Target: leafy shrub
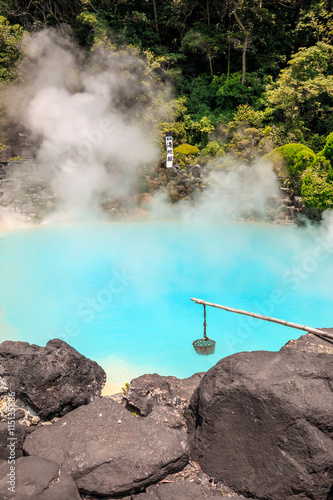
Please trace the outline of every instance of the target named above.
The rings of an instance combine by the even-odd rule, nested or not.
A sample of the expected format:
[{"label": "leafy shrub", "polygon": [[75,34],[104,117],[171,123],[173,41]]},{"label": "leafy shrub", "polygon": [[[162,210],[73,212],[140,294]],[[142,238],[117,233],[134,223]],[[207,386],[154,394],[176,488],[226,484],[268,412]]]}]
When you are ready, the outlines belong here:
[{"label": "leafy shrub", "polygon": [[[304,170],[311,165],[315,158],[314,152],[308,147],[302,144],[294,143],[290,143],[273,150],[266,158],[273,162],[274,167],[279,174],[286,173],[291,177],[295,178],[299,178],[299,172]],[[284,169],[286,166],[286,172]]]},{"label": "leafy shrub", "polygon": [[213,142],[209,142],[205,148],[201,150],[201,156],[206,157],[210,156],[213,157],[220,156],[225,154],[224,150],[221,146],[217,141],[211,141]]},{"label": "leafy shrub", "polygon": [[323,151],[321,151],[321,152],[317,154],[311,166],[316,168],[322,171],[326,171],[329,172],[331,168],[331,164],[330,160],[326,158],[323,154]]},{"label": "leafy shrub", "polygon": [[231,129],[242,127],[247,128],[259,128],[262,123],[262,113],[254,110],[252,107],[247,104],[243,104],[238,106],[235,114],[232,121],[228,123],[228,127]]},{"label": "leafy shrub", "polygon": [[0,80],[5,81],[10,81],[16,76],[16,63],[21,55],[20,50],[20,46],[24,32],[22,27],[16,24],[12,26],[4,16],[0,16],[0,62],[1,60],[0,69]]},{"label": "leafy shrub", "polygon": [[325,146],[322,153],[324,157],[331,161],[333,160],[333,132],[327,136],[327,137]]},{"label": "leafy shrub", "polygon": [[290,143],[275,149],[268,155],[264,158],[269,160],[273,163],[275,172],[282,176],[288,176],[291,182],[291,186],[296,194],[300,194],[302,182],[301,174],[309,167],[312,165],[316,157],[313,151],[308,147],[302,144],[294,143]]},{"label": "leafy shrub", "polygon": [[264,92],[266,87],[271,81],[271,77],[267,75],[261,75],[257,72],[247,73],[245,86],[242,83],[242,72],[237,72],[227,75],[229,76],[215,77],[214,84],[219,83],[219,87],[217,91],[217,102],[224,108],[232,108],[239,104],[249,103],[255,105],[259,103],[261,97]]},{"label": "leafy shrub", "polygon": [[182,144],[175,148],[174,151],[175,153],[179,153],[183,155],[194,155],[199,153],[199,149],[195,146],[193,146],[189,144]]},{"label": "leafy shrub", "polygon": [[190,164],[194,162],[195,159],[199,152],[199,149],[195,146],[193,146],[189,144],[182,144],[175,148],[174,151],[174,156],[176,161],[182,165]]},{"label": "leafy shrub", "polygon": [[188,132],[189,141],[199,144],[204,147],[208,144],[209,140],[209,134],[214,130],[214,126],[208,117],[204,116],[199,122],[188,120],[185,126]]},{"label": "leafy shrub", "polygon": [[321,170],[317,167],[310,167],[302,174],[302,180],[301,195],[304,203],[307,208],[314,209],[325,210],[329,208],[333,208],[333,182],[332,184],[333,171],[329,172]]}]

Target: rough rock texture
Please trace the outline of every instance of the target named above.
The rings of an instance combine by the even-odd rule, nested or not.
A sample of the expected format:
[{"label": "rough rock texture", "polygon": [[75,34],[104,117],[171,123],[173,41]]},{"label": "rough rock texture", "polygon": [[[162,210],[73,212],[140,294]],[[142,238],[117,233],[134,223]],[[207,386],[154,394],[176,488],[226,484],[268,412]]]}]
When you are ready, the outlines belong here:
[{"label": "rough rock texture", "polygon": [[147,492],[137,495],[132,495],[132,500],[205,500],[206,498],[211,499],[222,499],[221,495],[216,494],[208,495],[208,496],[203,493],[199,485],[192,483],[180,483],[161,484],[154,486],[150,487]]},{"label": "rough rock texture", "polygon": [[199,372],[188,378],[180,379],[170,376],[161,376],[157,374],[150,374],[144,375],[132,380],[124,399],[129,406],[139,412],[141,416],[146,416],[150,414],[155,406],[160,405],[164,405],[175,408],[183,414],[187,410],[190,398],[200,382],[205,372]]},{"label": "rough rock texture", "polygon": [[152,421],[159,424],[168,426],[168,427],[176,429],[186,429],[186,420],[184,416],[178,409],[170,407],[163,405],[158,405],[153,408],[151,413],[146,417],[148,421]]},{"label": "rough rock texture", "polygon": [[60,419],[53,425],[39,428],[26,438],[23,449],[28,455],[39,456],[56,461],[70,474],[84,493],[103,496],[126,494],[141,490],[145,487],[158,481],[167,475],[184,468],[188,460],[187,436],[185,432],[171,429],[150,422],[146,419],[134,416],[120,405],[108,398],[101,398],[86,406],[82,406]]},{"label": "rough rock texture", "polygon": [[[16,216],[23,221],[30,222],[40,222],[45,216],[50,214],[55,210],[57,202],[57,198],[45,181],[45,166],[36,164],[32,161],[11,161],[0,170],[0,207],[13,210]],[[21,155],[22,151],[17,150],[12,152]]]},{"label": "rough rock texture", "polygon": [[262,351],[236,354],[223,359],[206,374],[191,400],[188,421],[191,457],[199,463],[205,472],[246,496],[262,499],[277,500],[297,499],[328,500],[333,498],[333,354],[287,348],[277,353]]},{"label": "rough rock texture", "polygon": [[[8,460],[10,449],[7,445],[14,444],[15,450],[15,457],[17,458],[23,455],[22,447],[25,437],[26,432],[24,427],[16,422],[14,429],[12,426],[9,431],[7,423],[8,422],[0,423],[0,460]],[[10,438],[16,438],[14,439]]]},{"label": "rough rock texture", "polygon": [[13,156],[11,147],[10,146],[6,146],[4,147],[0,147],[0,161],[7,161]]},{"label": "rough rock texture", "polygon": [[[214,480],[203,472],[198,464],[190,460],[186,467],[181,471],[174,474],[171,474],[161,481],[156,485],[149,486],[144,493],[135,493],[130,496],[126,496],[116,497],[120,500],[130,500],[145,499],[144,494],[158,495],[161,490],[165,494],[167,493],[180,492],[185,495],[189,492],[193,493],[193,484],[197,485],[196,486],[195,490],[198,494],[198,485],[201,493],[205,499],[208,498],[222,499],[231,498],[235,500],[243,500],[246,498],[239,495],[223,484],[214,482]],[[82,500],[97,500],[97,497],[81,493]],[[168,489],[163,488],[163,484],[176,484],[172,488]],[[114,497],[103,497],[107,500],[113,500]],[[178,496],[176,500],[183,500],[183,496]]]},{"label": "rough rock texture", "polygon": [[[27,432],[32,431],[35,426],[41,423],[41,419],[36,415],[35,415],[27,408],[23,408],[21,407],[23,403],[19,400],[16,400],[14,408],[15,411],[13,419],[14,418],[16,422],[16,426],[23,426]],[[13,405],[8,396],[2,395],[0,398],[0,423],[4,423],[7,425],[9,420],[12,418],[13,414]],[[1,395],[1,389],[0,392]]]},{"label": "rough rock texture", "polygon": [[[298,350],[303,351],[321,353],[319,352],[329,353],[333,354],[333,343],[330,339],[322,338],[316,335],[312,334],[306,334],[297,339],[288,341],[286,345],[281,348],[281,352],[286,349],[295,348]],[[330,333],[333,333],[333,329],[323,328],[321,329]]]},{"label": "rough rock texture", "polygon": [[154,499],[159,500],[163,499],[168,500],[184,500],[190,498],[190,500],[211,498],[218,499],[232,498],[235,499],[243,499],[246,497],[239,496],[233,491],[221,483],[217,483],[202,471],[198,463],[190,461],[188,465],[181,471],[175,474],[169,476],[158,484],[148,487],[145,494],[132,495],[131,500],[149,500]]},{"label": "rough rock texture", "polygon": [[50,418],[58,414],[63,414],[83,404],[87,404],[100,394],[105,383],[106,377],[104,370],[95,362],[88,359],[83,356],[65,342],[58,339],[48,341],[45,348],[23,342],[17,342],[7,341],[0,344],[0,373],[3,384],[1,390],[4,394],[9,389],[15,392],[16,396],[35,411],[41,418]]},{"label": "rough rock texture", "polygon": [[79,500],[80,498],[76,485],[72,478],[60,468],[57,463],[37,457],[21,457],[16,460],[15,467],[15,492],[7,490],[9,486],[8,482],[9,464],[5,461],[0,462],[0,499],[5,500],[9,499],[16,500]]}]

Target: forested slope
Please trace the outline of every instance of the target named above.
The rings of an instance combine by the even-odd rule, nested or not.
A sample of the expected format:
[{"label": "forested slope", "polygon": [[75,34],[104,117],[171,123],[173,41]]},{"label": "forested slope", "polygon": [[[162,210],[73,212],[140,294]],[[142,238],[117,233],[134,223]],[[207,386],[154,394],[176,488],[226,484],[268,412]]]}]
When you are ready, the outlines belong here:
[{"label": "forested slope", "polygon": [[[212,157],[221,157],[227,153],[250,164],[257,156],[267,155],[275,148],[280,148],[275,157],[283,158],[285,168],[284,172],[309,205],[326,208],[332,205],[333,179],[331,147],[333,126],[333,0],[89,0],[8,0],[0,2],[0,79],[8,83],[15,77],[16,63],[20,57],[20,44],[24,34],[52,26],[66,32],[68,25],[80,45],[89,50],[98,45],[114,50],[127,46],[144,57],[159,81],[173,88],[172,117],[160,123],[160,131],[172,130],[176,145],[189,144],[200,149],[196,157],[203,162]],[[292,154],[292,161],[281,148],[287,143],[292,150],[294,143],[307,146],[307,159]]]}]

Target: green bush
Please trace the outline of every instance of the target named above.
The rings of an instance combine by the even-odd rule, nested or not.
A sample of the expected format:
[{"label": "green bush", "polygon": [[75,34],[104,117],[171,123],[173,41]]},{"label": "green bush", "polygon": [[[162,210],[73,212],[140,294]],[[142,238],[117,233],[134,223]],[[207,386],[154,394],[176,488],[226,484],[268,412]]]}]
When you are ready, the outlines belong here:
[{"label": "green bush", "polygon": [[199,153],[199,149],[195,146],[193,146],[189,144],[182,144],[175,148],[174,151],[174,157],[176,162],[177,162],[181,165],[188,165],[194,162],[196,157]]},{"label": "green bush", "polygon": [[276,171],[280,174],[284,173],[293,178],[299,178],[299,174],[311,165],[315,158],[314,152],[308,147],[302,144],[294,143],[290,143],[275,149],[268,155],[265,158],[269,159],[274,165]]},{"label": "green bush", "polygon": [[301,195],[304,203],[307,208],[314,209],[325,210],[333,207],[333,193],[332,172],[321,170],[317,167],[310,167],[302,174],[302,180]]},{"label": "green bush", "polygon": [[24,32],[22,27],[16,24],[11,25],[5,17],[0,15],[0,81],[11,81],[16,75],[16,64],[21,54],[20,47]]},{"label": "green bush", "polygon": [[332,162],[333,158],[333,132],[327,136],[327,137],[325,146],[322,152],[326,159],[327,159]]},{"label": "green bush", "polygon": [[301,190],[302,180],[301,174],[309,167],[312,165],[315,160],[316,156],[310,148],[302,144],[294,143],[290,143],[275,149],[269,154],[264,157],[272,162],[276,173],[281,176],[288,176],[291,182],[291,186],[295,193],[299,195]]},{"label": "green bush", "polygon": [[256,111],[247,104],[243,104],[238,106],[235,114],[234,115],[233,120],[228,123],[229,129],[233,129],[241,127],[246,128],[259,128],[262,124],[262,113],[257,111]]},{"label": "green bush", "polygon": [[174,151],[175,153],[179,153],[183,155],[194,155],[199,153],[199,149],[195,146],[193,146],[189,144],[182,144],[175,148]]},{"label": "green bush", "polygon": [[222,156],[225,154],[224,150],[221,146],[217,141],[213,141],[208,143],[206,147],[201,150],[201,156],[206,157],[210,157]]},{"label": "green bush", "polygon": [[258,72],[247,73],[245,86],[242,83],[242,72],[236,72],[228,75],[229,76],[224,75],[220,77],[214,77],[215,86],[218,85],[218,89],[216,94],[217,102],[221,107],[230,109],[240,104],[245,104],[258,105],[267,85],[272,81],[271,77],[267,75],[263,75]]}]

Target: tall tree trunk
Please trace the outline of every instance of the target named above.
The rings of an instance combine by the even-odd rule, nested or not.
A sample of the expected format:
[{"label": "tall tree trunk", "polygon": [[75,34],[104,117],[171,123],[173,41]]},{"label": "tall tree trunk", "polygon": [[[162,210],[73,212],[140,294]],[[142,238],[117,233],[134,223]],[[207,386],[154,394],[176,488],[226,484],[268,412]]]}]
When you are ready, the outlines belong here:
[{"label": "tall tree trunk", "polygon": [[155,21],[155,27],[158,37],[159,35],[158,20],[157,11],[156,0],[153,0],[154,17]]},{"label": "tall tree trunk", "polygon": [[246,72],[246,56],[249,38],[249,33],[247,32],[245,32],[245,37],[242,54],[242,80],[241,82],[243,86],[245,84]]},{"label": "tall tree trunk", "polygon": [[238,24],[243,32],[244,36],[244,41],[242,53],[242,85],[244,85],[246,76],[246,57],[248,46],[250,36],[250,32],[247,30],[237,14],[235,10],[232,12]]},{"label": "tall tree trunk", "polygon": [[206,0],[207,12],[207,24],[210,25],[210,11],[209,0]]},{"label": "tall tree trunk", "polygon": [[213,57],[211,55],[207,54],[208,60],[209,60],[210,72],[211,76],[213,76],[213,68],[212,61]]}]

